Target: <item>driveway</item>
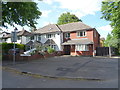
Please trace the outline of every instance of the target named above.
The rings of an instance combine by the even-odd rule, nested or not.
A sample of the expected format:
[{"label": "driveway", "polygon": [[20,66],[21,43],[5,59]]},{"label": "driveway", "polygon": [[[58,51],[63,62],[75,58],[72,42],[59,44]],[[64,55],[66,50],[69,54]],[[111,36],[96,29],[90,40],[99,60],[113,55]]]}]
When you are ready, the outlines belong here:
[{"label": "driveway", "polygon": [[18,63],[14,65],[9,64],[5,66],[18,70],[22,72],[27,72],[36,74],[45,76],[60,77],[77,78],[95,79],[108,80],[114,79],[118,79],[118,59],[116,58],[103,58],[87,57],[77,57],[65,56],[61,56],[59,57],[55,57],[43,59],[32,61],[30,61],[22,63]]}]

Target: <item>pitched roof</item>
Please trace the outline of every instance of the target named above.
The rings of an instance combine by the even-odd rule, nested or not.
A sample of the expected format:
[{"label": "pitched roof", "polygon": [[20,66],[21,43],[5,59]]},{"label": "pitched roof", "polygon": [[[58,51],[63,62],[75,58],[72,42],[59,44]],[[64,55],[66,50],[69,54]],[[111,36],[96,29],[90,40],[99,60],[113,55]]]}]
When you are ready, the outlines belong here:
[{"label": "pitched roof", "polygon": [[93,43],[90,39],[84,38],[82,39],[76,39],[68,40],[68,41],[63,43],[62,45],[69,45],[82,44],[93,44]]},{"label": "pitched roof", "polygon": [[52,39],[48,39],[44,44],[49,44],[47,45],[52,44],[56,44]]},{"label": "pitched roof", "polygon": [[68,32],[80,30],[88,30],[93,28],[87,25],[82,22],[73,22],[75,23],[71,23],[60,25],[59,24],[60,29],[64,32]]},{"label": "pitched roof", "polygon": [[[25,30],[23,30],[18,32],[17,31],[17,36],[28,36],[33,35],[33,34]],[[2,37],[5,38],[10,38],[11,36],[10,32],[9,34],[8,34]]]},{"label": "pitched roof", "polygon": [[34,32],[35,34],[39,33],[43,34],[44,33],[49,33],[61,31],[58,26],[59,25],[54,24],[50,24],[45,26],[44,27],[39,29]]}]

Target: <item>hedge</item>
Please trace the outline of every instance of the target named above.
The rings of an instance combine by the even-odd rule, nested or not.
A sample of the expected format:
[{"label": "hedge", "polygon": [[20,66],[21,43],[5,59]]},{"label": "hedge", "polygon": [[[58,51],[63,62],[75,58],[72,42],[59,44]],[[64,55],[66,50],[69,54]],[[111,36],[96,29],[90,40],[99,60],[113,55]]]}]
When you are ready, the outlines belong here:
[{"label": "hedge", "polygon": [[[8,53],[9,49],[13,49],[14,47],[14,43],[2,43],[2,51],[5,51],[3,52]],[[18,49],[24,50],[25,49],[25,45],[21,44],[15,44],[15,48],[20,48]]]}]

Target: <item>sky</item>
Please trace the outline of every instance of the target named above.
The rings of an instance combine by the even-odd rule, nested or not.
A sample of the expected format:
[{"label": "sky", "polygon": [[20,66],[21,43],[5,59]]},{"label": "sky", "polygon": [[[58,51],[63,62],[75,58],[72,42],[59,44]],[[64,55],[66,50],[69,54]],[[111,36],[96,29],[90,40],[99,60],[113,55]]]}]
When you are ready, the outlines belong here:
[{"label": "sky", "polygon": [[[111,32],[112,30],[111,26],[110,25],[109,26],[110,22],[103,19],[99,19],[102,17],[102,13],[100,12],[101,8],[101,4],[102,0],[45,0],[41,1],[33,0],[37,3],[38,3],[39,10],[43,13],[42,14],[40,18],[40,19],[37,20],[38,24],[36,25],[37,29],[49,24],[56,24],[59,16],[63,13],[70,12],[72,14],[74,14],[84,22],[82,23],[84,23],[94,28],[96,28],[99,33],[100,33],[101,37],[102,37],[106,38],[107,34]],[[23,27],[17,25],[15,26],[19,29],[17,30],[22,30]],[[10,32],[14,30],[14,28],[13,27],[9,27],[8,30]],[[24,29],[28,30],[31,29],[26,26],[24,26]]]}]

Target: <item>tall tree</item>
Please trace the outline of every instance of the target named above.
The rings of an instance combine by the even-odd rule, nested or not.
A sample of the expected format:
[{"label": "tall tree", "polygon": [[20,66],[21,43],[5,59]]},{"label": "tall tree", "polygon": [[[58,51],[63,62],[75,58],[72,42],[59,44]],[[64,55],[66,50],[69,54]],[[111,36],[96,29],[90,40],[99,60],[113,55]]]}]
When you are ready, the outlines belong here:
[{"label": "tall tree", "polygon": [[3,27],[7,27],[8,24],[12,26],[14,26],[14,24],[15,24],[19,25],[24,26],[26,25],[30,27],[34,27],[35,29],[35,24],[37,24],[36,19],[39,19],[41,14],[42,14],[38,9],[37,4],[34,2],[2,2],[2,25]]},{"label": "tall tree", "polygon": [[61,14],[59,18],[58,19],[57,25],[58,23],[58,25],[70,23],[74,22],[78,22],[81,21],[82,23],[82,20],[78,18],[78,17],[73,14],[71,14],[68,12],[66,13]]},{"label": "tall tree", "polygon": [[112,37],[109,41],[108,43],[113,45],[110,46],[113,46],[117,48],[119,53],[120,53],[120,1],[118,0],[114,1],[108,0],[106,0],[102,2],[102,6],[101,11],[103,15],[101,18],[103,18],[108,21],[111,21],[110,25],[111,25],[113,29],[112,32]]},{"label": "tall tree", "polygon": [[113,28],[113,29],[112,33],[115,38],[119,39],[120,37],[120,29],[119,31],[120,27],[120,1],[115,2],[107,0],[108,1],[105,0],[105,3],[103,0],[102,4],[102,8],[101,11],[103,15],[102,18],[107,19],[105,20],[111,21],[111,24],[110,24]]}]

